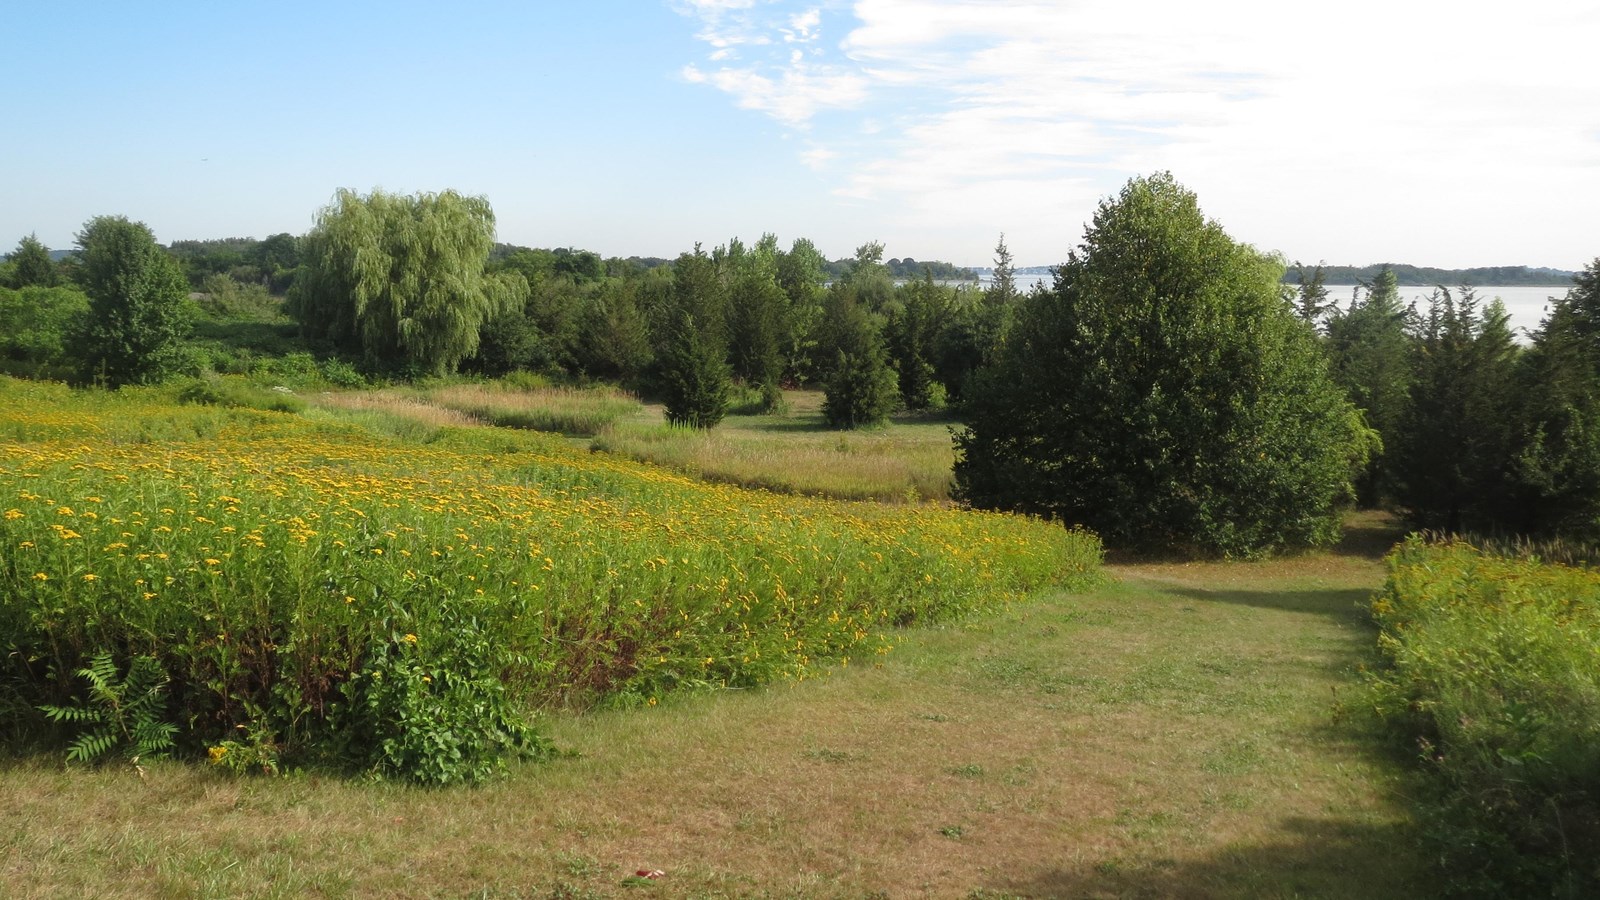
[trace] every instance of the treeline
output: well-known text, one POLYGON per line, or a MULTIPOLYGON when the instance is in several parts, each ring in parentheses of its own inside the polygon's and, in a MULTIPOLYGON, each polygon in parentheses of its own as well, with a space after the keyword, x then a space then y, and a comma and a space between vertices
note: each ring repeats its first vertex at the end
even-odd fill
POLYGON ((576 248, 533 249, 494 242, 494 215, 486 200, 448 192, 409 196, 340 192, 307 235, 178 242, 164 252, 142 224, 105 216, 86 225, 73 256, 58 263, 30 236, 0 269, 0 366, 14 373, 116 384, 252 369, 263 354, 313 356, 343 384, 358 372, 370 378, 403 379, 463 372, 494 376, 521 370, 575 378, 614 380, 665 400, 672 420, 711 428, 737 400, 747 408, 777 409, 783 386, 821 386, 828 392, 828 419, 841 428, 882 422, 895 408, 930 409, 960 397, 971 375, 1000 342, 1017 290, 1008 275, 983 292, 939 282, 959 271, 948 265, 884 259, 882 243, 867 243, 846 261, 831 263, 803 237, 784 248, 772 234, 749 246, 735 239, 707 251, 698 246, 672 260, 607 258, 576 248), (109 251, 147 283, 138 288, 91 283, 84 260, 109 251), (110 314, 128 340, 120 348, 90 320, 110 314), (97 222, 118 222, 115 247, 97 242, 97 222), (221 346, 223 333, 251 335, 249 347, 221 346), (913 265, 920 277, 900 282, 913 265))
POLYGON ((1317 331, 1331 371, 1383 443, 1355 480, 1366 504, 1391 504, 1404 511, 1415 525, 1458 533, 1468 531, 1600 541, 1600 259, 1573 278, 1573 286, 1554 306, 1525 349, 1514 340, 1506 311, 1498 300, 1482 305, 1470 287, 1436 290, 1424 305, 1401 305, 1398 292, 1399 273, 1386 267, 1375 274, 1368 290, 1345 310, 1330 306, 1318 272, 1298 287, 1295 305, 1301 317, 1317 331))
MULTIPOLYGON (((1445 269, 1398 264, 1384 263, 1357 267, 1320 265, 1325 283, 1337 285, 1369 285, 1383 270, 1392 273, 1399 284, 1412 285, 1516 286, 1548 286, 1571 287, 1574 272, 1544 267, 1511 266, 1479 267, 1463 269, 1445 269)), ((1284 283, 1298 283, 1306 267, 1296 265, 1284 273, 1284 283)))

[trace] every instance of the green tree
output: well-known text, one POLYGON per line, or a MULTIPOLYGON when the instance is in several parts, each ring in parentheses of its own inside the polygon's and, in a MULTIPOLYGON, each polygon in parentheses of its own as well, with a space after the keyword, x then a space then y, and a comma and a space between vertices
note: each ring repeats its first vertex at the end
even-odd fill
POLYGON ((730 287, 729 300, 729 325, 731 361, 735 375, 751 386, 776 386, 783 367, 781 349, 785 342, 785 317, 787 297, 768 271, 752 269, 739 275, 730 287))
POLYGON ((823 315, 828 326, 828 338, 821 344, 832 354, 833 364, 824 375, 824 417, 834 428, 850 429, 880 424, 893 412, 899 392, 896 374, 888 359, 880 328, 864 308, 850 285, 837 285, 829 294, 823 315))
POLYGON ((897 374, 899 395, 904 405, 910 410, 923 410, 944 405, 945 388, 935 378, 935 370, 931 360, 937 351, 940 333, 948 308, 945 291, 933 282, 931 273, 925 273, 923 278, 903 286, 899 291, 903 301, 891 313, 885 329, 888 352, 897 374))
POLYGON ((478 349, 481 328, 498 313, 520 305, 527 293, 526 281, 515 275, 486 276, 485 265, 494 240, 494 215, 486 198, 463 196, 453 191, 405 196, 376 191, 366 197, 341 189, 302 242, 304 268, 291 291, 288 307, 308 337, 326 339, 342 348, 361 352, 372 367, 432 374, 449 373, 478 349))
POLYGON ((63 377, 69 367, 70 338, 82 328, 88 314, 89 304, 87 297, 74 287, 47 287, 33 286, 15 290, 0 288, 0 368, 10 373, 30 377, 63 377))
POLYGON ((1576 285, 1552 306, 1551 312, 1534 334, 1531 348, 1521 359, 1517 406, 1518 420, 1515 519, 1504 524, 1511 530, 1590 541, 1600 540, 1600 261, 1599 257, 1575 278, 1576 285))
POLYGON ((1335 307, 1330 300, 1325 283, 1326 276, 1323 264, 1316 265, 1308 278, 1304 267, 1297 263, 1295 267, 1297 286, 1295 306, 1300 318, 1315 328, 1320 327, 1324 320, 1335 307))
POLYGON ((591 296, 580 318, 577 348, 577 357, 580 368, 587 374, 630 382, 640 377, 652 362, 650 337, 644 316, 639 308, 636 296, 638 289, 637 283, 632 281, 609 281, 591 296))
POLYGON ((1204 217, 1194 196, 1165 174, 1131 180, 1116 198, 1101 202, 1083 242, 1056 271, 1055 288, 1030 295, 998 364, 981 373, 967 431, 958 436, 957 489, 974 505, 1022 510, 1089 526, 1114 545, 1242 554, 1331 542, 1338 534, 1337 504, 1348 496, 1351 461, 1364 449, 1358 415, 1330 380, 1314 338, 1281 301, 1281 265, 1228 237, 1220 225, 1204 217))
POLYGON ((814 380, 821 366, 817 356, 817 330, 822 319, 825 272, 825 259, 809 239, 800 238, 793 242, 789 251, 778 253, 776 257, 776 279, 787 298, 784 332, 785 340, 781 350, 783 361, 783 378, 798 385, 814 380))
POLYGON ((50 257, 48 249, 33 233, 20 240, 17 247, 8 258, 10 266, 10 285, 15 288, 22 288, 34 286, 49 287, 56 285, 56 268, 50 257))
POLYGON ((660 361, 660 379, 667 420, 672 423, 702 429, 714 428, 726 414, 731 386, 731 374, 721 349, 697 324, 690 313, 682 310, 660 361))
POLYGON ((985 364, 991 364, 997 360, 1010 330, 1015 310, 1022 297, 1015 282, 1013 257, 1002 234, 995 248, 994 267, 991 283, 984 291, 976 338, 985 364))
POLYGON ((1386 267, 1376 275, 1365 296, 1357 295, 1346 310, 1335 310, 1327 320, 1325 345, 1333 378, 1346 392, 1384 443, 1386 449, 1373 455, 1356 480, 1358 498, 1365 507, 1378 505, 1390 488, 1388 446, 1394 441, 1409 404, 1412 373, 1411 344, 1407 332, 1411 316, 1402 306, 1393 272, 1386 267))
POLYGON ((1463 288, 1459 298, 1444 288, 1434 292, 1428 315, 1416 325, 1409 404, 1396 432, 1391 463, 1395 497, 1416 524, 1451 531, 1496 527, 1514 518, 1515 493, 1513 475, 1517 453, 1517 350, 1504 308, 1496 299, 1480 314, 1473 291, 1463 288))
POLYGON ((190 323, 184 306, 189 288, 179 265, 156 243, 149 227, 121 216, 102 216, 91 219, 77 236, 83 288, 91 305, 80 338, 83 375, 113 384, 156 381, 171 373, 178 365, 180 346, 190 323))

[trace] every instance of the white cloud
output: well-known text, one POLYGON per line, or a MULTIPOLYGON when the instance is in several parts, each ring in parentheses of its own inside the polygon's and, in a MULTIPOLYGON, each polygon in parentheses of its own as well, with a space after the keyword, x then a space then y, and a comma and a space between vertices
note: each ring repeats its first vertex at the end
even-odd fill
MULTIPOLYGON (((1130 175, 1170 168, 1235 235, 1287 252, 1360 263, 1407 254, 1430 264, 1580 264, 1596 252, 1568 197, 1600 195, 1600 86, 1587 45, 1600 30, 1600 10, 1559 0, 1526 0, 1515 7, 1360 0, 1316 6, 1249 0, 1204 4, 1174 0, 857 0, 848 30, 832 6, 783 9, 741 6, 740 33, 827 48, 816 37, 828 22, 845 35, 827 55, 772 54, 701 76, 746 107, 802 130, 823 110, 859 110, 861 115, 828 120, 839 196, 898 211, 892 223, 913 230, 934 219, 957 217, 1011 234, 1020 258, 1059 258, 1077 238, 1096 198, 1111 193, 1130 175), (1030 225, 1051 229, 1030 238, 1030 225)), ((723 3, 712 18, 727 23, 723 3)))

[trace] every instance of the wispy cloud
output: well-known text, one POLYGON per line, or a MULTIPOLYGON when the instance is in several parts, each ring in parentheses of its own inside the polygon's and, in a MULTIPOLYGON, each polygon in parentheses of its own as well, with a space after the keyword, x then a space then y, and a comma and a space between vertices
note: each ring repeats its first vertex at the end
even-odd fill
MULTIPOLYGON (((1600 85, 1585 43, 1600 30, 1600 11, 1557 0, 1528 0, 1489 19, 1472 11, 1379 0, 1348 0, 1337 7, 1289 8, 1274 0, 1224 0, 1220 5, 1160 0, 859 0, 850 6, 782 3, 696 3, 705 41, 714 49, 767 37, 763 51, 686 67, 684 77, 723 89, 743 108, 761 111, 835 149, 801 160, 814 168, 828 161, 840 198, 899 211, 891 222, 908 228, 950 216, 1003 229, 1023 243, 1030 228, 1061 249, 1075 237, 1093 203, 1132 174, 1170 167, 1235 231, 1292 252, 1326 253, 1328 228, 1307 209, 1333 210, 1364 233, 1344 235, 1341 245, 1377 256, 1416 229, 1406 216, 1337 211, 1363 197, 1375 204, 1427 205, 1439 216, 1468 216, 1485 207, 1531 216, 1541 189, 1600 195, 1600 85), (827 119, 827 134, 815 134, 821 113, 849 111, 827 119)), ((1482 258, 1505 233, 1487 230, 1481 247, 1464 238, 1456 256, 1482 258)))

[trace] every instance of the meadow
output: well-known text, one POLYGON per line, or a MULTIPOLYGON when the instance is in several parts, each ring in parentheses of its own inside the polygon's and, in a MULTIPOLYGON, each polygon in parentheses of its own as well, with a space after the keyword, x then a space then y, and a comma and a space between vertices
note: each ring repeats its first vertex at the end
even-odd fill
POLYGON ((890 651, 896 628, 999 609, 1039 588, 1093 577, 1101 550, 1093 536, 1025 519, 921 505, 848 504, 707 484, 652 466, 573 448, 560 436, 499 428, 435 428, 418 441, 388 437, 340 419, 175 403, 157 391, 78 394, 53 386, 8 381, 3 392, 0 539, 0 635, 8 720, 45 728, 26 712, 42 703, 93 711, 78 673, 105 652, 129 681, 135 659, 153 659, 165 675, 181 749, 268 769, 307 759, 434 782, 482 778, 521 747, 541 748, 518 724, 520 708, 652 705, 671 692, 797 680, 890 651))

